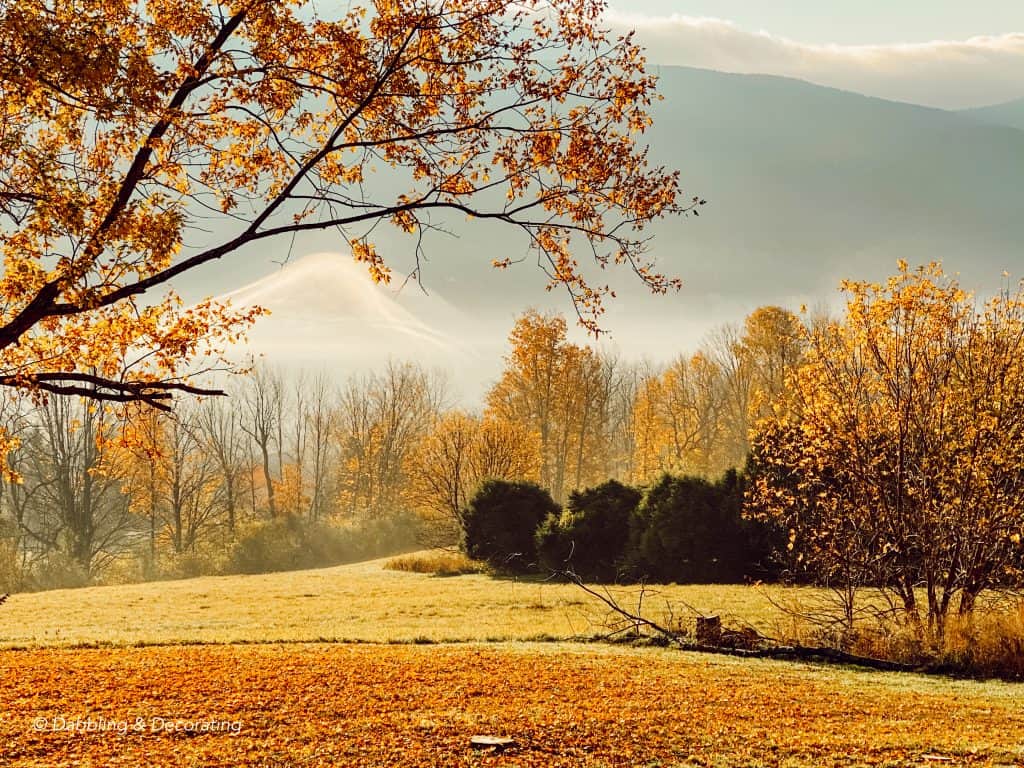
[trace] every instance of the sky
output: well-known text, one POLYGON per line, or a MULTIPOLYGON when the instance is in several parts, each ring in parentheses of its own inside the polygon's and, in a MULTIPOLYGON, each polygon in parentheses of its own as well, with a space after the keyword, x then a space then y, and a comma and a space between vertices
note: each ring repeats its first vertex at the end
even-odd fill
POLYGON ((610 3, 615 10, 653 16, 681 15, 695 17, 710 17, 728 20, 749 31, 766 30, 771 33, 807 43, 856 45, 920 42, 935 40, 962 40, 972 37, 1024 31, 1024 4, 1017 0, 822 0, 789 0, 770 2, 762 0, 641 0, 618 1, 610 3))
POLYGON ((1024 97, 1024 3, 1019 0, 975 0, 969 3, 950 0, 795 0, 768 3, 763 0, 631 0, 612 2, 608 21, 616 31, 635 28, 652 64, 693 66, 732 72, 782 75, 878 97, 947 109, 978 107, 1024 97))

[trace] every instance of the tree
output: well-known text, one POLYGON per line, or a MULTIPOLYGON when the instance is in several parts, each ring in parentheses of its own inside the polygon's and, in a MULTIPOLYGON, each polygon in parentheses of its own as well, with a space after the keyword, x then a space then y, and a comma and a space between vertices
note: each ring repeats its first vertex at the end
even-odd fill
POLYGON ((636 444, 640 460, 638 464, 638 479, 646 482, 665 472, 686 472, 705 477, 725 469, 727 462, 724 458, 725 395, 722 371, 707 354, 700 352, 689 358, 680 357, 660 375, 655 374, 642 384, 635 403, 636 444))
POLYGON ((130 415, 122 424, 120 441, 109 441, 104 447, 104 464, 119 467, 124 480, 122 487, 133 511, 148 521, 150 562, 155 565, 159 543, 165 544, 173 555, 195 553, 197 546, 210 540, 214 532, 223 526, 232 534, 232 483, 224 476, 223 455, 231 448, 211 440, 208 428, 228 426, 222 421, 209 421, 217 415, 217 400, 203 403, 178 403, 174 412, 169 414, 143 406, 130 409, 130 415))
POLYGON ((762 306, 746 317, 741 329, 728 324, 711 335, 706 354, 720 371, 722 396, 721 427, 721 463, 718 469, 743 466, 750 451, 750 430, 762 419, 790 406, 791 399, 787 387, 787 377, 799 362, 803 351, 803 328, 800 318, 788 310, 774 306, 762 306))
POLYGON ((518 317, 509 336, 510 349, 502 377, 488 393, 486 416, 525 427, 537 437, 541 459, 539 482, 557 499, 563 499, 568 491, 606 475, 608 444, 606 436, 610 398, 607 375, 600 357, 590 347, 573 344, 567 341, 567 324, 563 316, 530 310, 518 317))
POLYGON ((601 264, 627 264, 654 291, 664 292, 678 283, 656 272, 645 254, 643 229, 656 218, 692 211, 701 201, 678 205, 678 175, 650 165, 635 136, 647 128, 656 85, 631 37, 613 39, 600 28, 600 0, 547 0, 524 4, 510 0, 401 0, 320 12, 311 1, 241 0, 232 3, 168 0, 133 3, 15 1, 0 6, 2 149, 0 157, 0 250, 4 259, 0 329, 0 385, 120 402, 140 400, 163 409, 175 391, 210 392, 188 382, 193 362, 233 341, 258 314, 209 301, 185 309, 173 294, 157 295, 173 279, 245 248, 315 230, 335 229, 376 279, 388 281, 390 271, 369 235, 379 223, 389 221, 418 244, 445 212, 506 224, 539 256, 553 286, 567 289, 583 323, 594 330, 606 289, 590 286, 575 256, 582 247, 601 264), (391 169, 383 182, 373 172, 376 167, 391 169))
POLYGON ((306 417, 308 424, 308 432, 312 450, 312 490, 310 502, 310 515, 314 521, 325 517, 328 511, 328 477, 333 455, 331 448, 333 435, 337 425, 337 417, 330 398, 331 388, 326 375, 320 374, 314 378, 311 387, 311 399, 306 417))
POLYGON ((96 574, 126 550, 136 522, 130 513, 128 498, 122 494, 123 468, 107 460, 102 448, 114 435, 114 426, 106 415, 92 403, 77 397, 53 397, 35 413, 36 419, 24 442, 25 459, 20 497, 25 505, 20 515, 22 529, 44 553, 59 553, 78 568, 86 579, 96 574))
POLYGON ((821 578, 836 579, 841 587, 868 582, 891 594, 912 625, 941 635, 951 608, 968 617, 982 591, 1020 578, 1021 543, 1024 527, 1024 292, 1004 293, 981 307, 935 264, 913 270, 901 262, 899 273, 883 284, 844 282, 849 297, 845 318, 809 329, 807 357, 792 379, 797 397, 794 409, 763 426, 759 462, 763 468, 752 492, 752 510, 781 522, 790 530, 792 550, 821 578))
POLYGON ((397 511, 404 502, 407 459, 417 443, 428 431, 442 409, 446 386, 444 379, 413 364, 401 364, 392 362, 383 372, 352 379, 342 392, 336 433, 340 443, 340 506, 347 514, 379 517, 397 511))
POLYGON ((549 516, 538 530, 536 537, 538 554, 542 565, 553 571, 569 570, 584 580, 613 581, 619 576, 622 556, 629 540, 631 520, 642 497, 639 491, 611 479, 597 487, 571 493, 566 509, 559 515, 549 516))
POLYGON ((235 534, 241 505, 242 481, 247 465, 242 436, 243 432, 240 413, 220 399, 213 399, 204 401, 197 415, 197 427, 203 443, 203 450, 212 457, 219 471, 225 508, 228 534, 232 538, 235 534))
POLYGON ((149 564, 155 563, 157 554, 157 536, 160 525, 160 516, 163 491, 166 484, 163 456, 167 440, 165 414, 158 410, 139 407, 131 407, 121 425, 120 439, 109 446, 112 455, 108 456, 108 461, 123 466, 125 481, 124 489, 129 498, 131 510, 147 520, 149 564))
POLYGON ((745 576, 746 537, 741 523, 742 485, 734 469, 715 483, 699 477, 676 477, 666 474, 650 487, 632 518, 626 564, 636 577, 667 583, 731 583, 745 576))
POLYGON ((737 355, 750 369, 752 400, 749 407, 749 422, 754 423, 779 409, 787 407, 788 396, 787 379, 800 362, 804 351, 804 329, 800 318, 791 311, 775 306, 765 306, 757 309, 745 319, 743 333, 739 341, 737 355))
POLYGON ((406 473, 408 480, 407 497, 424 522, 425 543, 446 546, 456 543, 462 528, 464 510, 470 498, 484 480, 535 480, 539 459, 538 447, 528 431, 513 423, 491 419, 481 419, 459 411, 452 411, 441 416, 428 434, 420 440, 410 457, 406 473))
POLYGON ((194 552, 197 544, 224 520, 220 515, 224 507, 218 470, 214 457, 206 450, 197 426, 194 408, 184 408, 179 405, 174 414, 166 419, 165 445, 161 455, 156 461, 163 465, 163 473, 166 479, 164 506, 164 531, 174 553, 194 552))
MULTIPOLYGON (((241 428, 259 451, 267 500, 267 509, 271 518, 276 517, 278 511, 275 501, 274 475, 271 466, 271 448, 276 443, 280 453, 280 437, 283 406, 283 381, 280 372, 269 369, 263 366, 257 366, 246 380, 246 388, 243 395, 243 406, 245 413, 241 428)), ((253 504, 255 514, 255 496, 253 504)))

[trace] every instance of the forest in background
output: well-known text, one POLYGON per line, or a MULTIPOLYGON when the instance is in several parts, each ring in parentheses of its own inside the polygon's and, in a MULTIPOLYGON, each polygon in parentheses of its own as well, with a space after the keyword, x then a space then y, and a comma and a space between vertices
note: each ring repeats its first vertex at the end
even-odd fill
POLYGON ((180 399, 172 414, 138 406, 120 414, 75 397, 5 400, 3 426, 20 441, 9 462, 19 479, 2 485, 0 589, 14 590, 236 570, 272 569, 381 554, 421 543, 452 543, 460 510, 483 478, 535 480, 563 502, 570 492, 612 478, 643 485, 665 472, 714 476, 745 461, 749 426, 783 388, 786 371, 800 358, 799 317, 775 306, 753 312, 741 327, 722 327, 701 350, 662 367, 629 361, 568 341, 565 318, 529 310, 516 320, 504 370, 478 414, 452 407, 445 374, 395 360, 379 371, 354 374, 288 372, 260 364, 233 382, 228 398, 180 399), (293 550, 313 538, 325 552, 301 554, 293 550), (321 536, 299 535, 295 520, 316 525, 321 536))
POLYGON ((527 310, 512 327, 504 369, 478 414, 452 407, 444 374, 401 361, 345 380, 286 373, 260 365, 235 381, 230 397, 180 401, 172 412, 135 405, 121 411, 66 397, 9 402, 3 426, 18 442, 2 494, 1 586, 12 591, 91 583, 331 565, 424 546, 461 548, 501 571, 591 561, 598 580, 714 581, 771 578, 827 586, 835 592, 845 627, 856 625, 863 589, 882 590, 888 617, 899 615, 917 634, 942 633, 949 616, 970 616, 983 593, 1019 589, 1024 561, 1024 300, 1009 289, 983 302, 964 291, 937 263, 913 269, 901 262, 899 272, 883 284, 846 281, 847 306, 843 318, 766 306, 711 335, 701 349, 662 366, 629 362, 568 340, 564 317, 527 310))

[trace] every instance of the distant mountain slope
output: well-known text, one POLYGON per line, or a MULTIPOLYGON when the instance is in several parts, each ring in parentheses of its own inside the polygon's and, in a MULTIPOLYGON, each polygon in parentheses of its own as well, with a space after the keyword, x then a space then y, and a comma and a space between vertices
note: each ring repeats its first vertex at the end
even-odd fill
POLYGON ((680 271, 701 289, 761 296, 828 290, 839 276, 874 276, 891 271, 898 257, 914 262, 941 258, 973 279, 997 279, 1003 269, 1024 268, 1024 203, 1019 182, 1024 172, 1024 132, 984 125, 958 114, 876 99, 781 78, 731 75, 699 70, 664 69, 661 82, 665 100, 659 104, 650 138, 654 155, 661 162, 680 166, 685 185, 711 201, 700 219, 661 229, 669 235, 656 242, 656 251, 679 258, 680 271))
POLYGON ((983 108, 964 110, 960 114, 989 124, 1006 126, 1024 130, 1024 98, 1018 100, 983 108))
MULTIPOLYGON (((681 276, 687 285, 680 297, 647 299, 642 284, 627 270, 591 271, 596 281, 612 283, 633 318, 639 313, 677 321, 690 311, 698 321, 726 297, 745 306, 833 296, 840 277, 879 277, 891 273, 900 257, 912 263, 942 260, 970 284, 997 285, 1003 270, 1024 273, 1024 201, 1019 180, 1024 177, 1024 131, 984 124, 966 115, 867 97, 785 78, 726 74, 702 69, 660 68, 662 100, 654 107, 654 126, 646 135, 654 162, 680 169, 684 194, 704 196, 709 202, 698 217, 653 226, 651 248, 665 269, 681 276)), ((493 224, 453 217, 444 225, 460 237, 428 239, 425 280, 453 302, 488 313, 543 301, 543 279, 521 236, 493 224), (526 258, 505 273, 489 268, 492 257, 526 258)), ((386 250, 400 259, 404 249, 395 240, 386 250)), ((565 310, 569 305, 557 291, 552 298, 565 310)))
MULTIPOLYGON (((651 249, 663 269, 685 279, 682 294, 652 298, 628 269, 589 271, 596 284, 609 284, 619 294, 602 320, 624 357, 663 360, 694 347, 704 332, 768 302, 794 306, 835 298, 840 278, 880 278, 892 273, 899 258, 915 263, 941 259, 969 288, 998 288, 1003 270, 1024 276, 1024 130, 981 122, 975 114, 950 112, 882 100, 778 77, 733 75, 697 69, 661 68, 662 100, 654 108, 655 125, 646 135, 654 161, 680 170, 685 195, 698 194, 710 201, 698 217, 653 226, 651 249)), ((530 305, 551 306, 571 315, 571 306, 563 292, 544 293, 544 278, 521 233, 492 223, 453 215, 432 220, 435 226, 458 236, 428 235, 422 275, 431 297, 406 290, 420 305, 399 301, 412 317, 374 302, 356 311, 362 298, 347 295, 350 277, 320 281, 313 270, 286 292, 290 266, 281 272, 273 290, 282 303, 276 319, 306 310, 307 293, 334 318, 317 325, 334 330, 318 336, 295 318, 287 350, 329 348, 348 357, 350 369, 373 357, 414 355, 446 362, 457 343, 482 354, 462 367, 463 391, 477 392, 498 370, 504 340, 516 312, 530 305), (490 261, 507 257, 522 261, 503 271, 492 270, 490 261), (462 315, 443 312, 442 294, 462 315)), ((382 226, 378 247, 399 274, 411 269, 414 244, 382 226)), ((327 232, 299 239, 296 253, 338 249, 337 233, 327 232)), ((263 253, 248 261, 265 269, 274 255, 263 253)))

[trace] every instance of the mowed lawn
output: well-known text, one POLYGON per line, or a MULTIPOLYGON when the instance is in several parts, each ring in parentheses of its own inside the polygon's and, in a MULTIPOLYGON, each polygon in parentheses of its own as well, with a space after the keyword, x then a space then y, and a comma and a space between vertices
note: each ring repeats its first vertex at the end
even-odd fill
MULTIPOLYGON (((400 642, 493 641, 586 637, 602 631, 609 612, 574 585, 473 575, 442 577, 383 569, 383 560, 325 569, 247 576, 207 577, 176 581, 15 594, 0 610, 0 646, 62 646, 101 643, 118 645, 203 642, 323 641, 400 642)), ((668 607, 682 618, 692 609, 721 614, 726 623, 750 623, 771 637, 789 619, 773 602, 788 604, 809 598, 814 590, 775 587, 686 585, 648 588, 644 597, 645 612, 667 620, 668 607)), ((612 590, 624 605, 635 608, 640 594, 636 587, 612 590)))
POLYGON ((796 766, 1018 765, 1024 758, 1024 724, 1019 687, 690 654, 664 650, 570 644, 317 645, 313 644, 174 646, 141 648, 9 650, 1 652, 0 765, 44 768, 130 766, 250 768, 324 766, 796 766), (511 737, 517 744, 502 755, 473 752, 468 741, 477 733, 511 737), (105 723, 104 730, 77 732, 65 730, 74 721, 105 723), (201 723, 232 724, 230 728, 202 733, 201 723))

